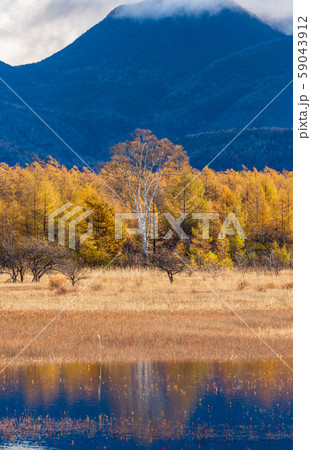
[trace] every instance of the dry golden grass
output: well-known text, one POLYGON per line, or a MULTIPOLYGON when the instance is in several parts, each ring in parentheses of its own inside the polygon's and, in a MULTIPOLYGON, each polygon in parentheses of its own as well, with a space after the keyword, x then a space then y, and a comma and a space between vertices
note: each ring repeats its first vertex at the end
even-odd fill
MULTIPOLYGON (((154 311, 211 311, 223 309, 223 304, 195 274, 190 275, 185 273, 176 276, 174 284, 170 285, 168 278, 165 273, 156 271, 135 269, 116 269, 103 272, 99 271, 90 272, 87 278, 73 289, 68 281, 64 283, 64 278, 53 275, 45 277, 39 284, 31 283, 29 277, 24 284, 5 283, 6 276, 0 276, 0 310, 13 311, 33 310, 31 311, 56 310, 63 307, 88 284, 87 289, 74 301, 68 310, 77 311, 133 311, 137 312, 154 311)), ((222 273, 215 281, 210 275, 203 272, 198 272, 199 276, 233 308, 244 309, 260 309, 283 308, 287 309, 292 307, 292 271, 285 271, 277 276, 272 273, 260 273, 254 272, 244 273, 229 271, 222 273)))
MULTIPOLYGON (((8 361, 18 353, 68 302, 78 295, 83 287, 89 285, 60 317, 21 356, 20 361, 44 360, 69 361, 75 360, 94 361, 153 359, 157 360, 178 359, 203 359, 218 360, 270 358, 274 356, 260 341, 208 288, 196 275, 180 274, 172 286, 164 273, 147 270, 114 270, 93 272, 74 289, 67 283, 55 281, 55 276, 45 277, 39 285, 26 280, 24 284, 7 283, 5 276, 0 278, 0 322, 1 336, 0 361, 8 361)), ((210 287, 235 311, 276 351, 285 358, 290 358, 292 350, 292 271, 285 271, 277 276, 273 274, 231 272, 223 272, 216 280, 204 272, 199 274, 210 287)))

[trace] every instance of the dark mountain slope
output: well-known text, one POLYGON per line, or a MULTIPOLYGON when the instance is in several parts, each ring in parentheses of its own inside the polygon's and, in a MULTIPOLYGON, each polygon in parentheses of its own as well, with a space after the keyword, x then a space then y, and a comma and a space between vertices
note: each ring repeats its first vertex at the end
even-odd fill
MULTIPOLYGON (((257 168, 257 170, 263 170, 267 167, 271 167, 281 171, 285 168, 289 169, 293 167, 293 155, 292 130, 288 129, 270 128, 264 128, 258 129, 250 128, 245 131, 242 138, 235 141, 217 158, 213 162, 210 167, 216 170, 222 170, 225 168, 231 168, 235 170, 241 170, 244 166, 250 169, 257 168)), ((201 133, 196 135, 190 135, 176 140, 177 143, 183 146, 190 156, 190 160, 193 165, 201 170, 212 161, 217 154, 235 137, 239 130, 233 129, 225 131, 201 133)))
MULTIPOLYGON (((137 127, 150 128, 161 137, 166 136, 172 139, 182 138, 187 134, 243 127, 292 78, 291 59, 292 39, 274 30, 240 8, 234 7, 212 15, 206 12, 200 15, 181 15, 154 20, 120 17, 120 7, 65 49, 40 63, 13 68, 0 64, 0 73, 37 112, 90 164, 108 158, 109 145, 126 138, 137 127)), ((0 89, 0 159, 12 163, 30 161, 34 154, 44 157, 50 154, 68 164, 80 162, 2 85, 0 89)), ((259 118, 256 127, 292 127, 290 90, 259 118)), ((229 162, 224 160, 224 168, 229 162)))
MULTIPOLYGON (((289 68, 292 39, 286 37, 272 41, 260 44, 213 62, 198 74, 185 82, 158 103, 157 112, 164 115, 169 110, 170 116, 164 117, 163 126, 166 133, 172 128, 172 122, 178 124, 177 134, 230 128, 234 128, 246 125, 291 79, 289 68)), ((256 126, 265 126, 292 127, 292 118, 288 107, 292 97, 292 91, 290 87, 256 122, 256 126)))

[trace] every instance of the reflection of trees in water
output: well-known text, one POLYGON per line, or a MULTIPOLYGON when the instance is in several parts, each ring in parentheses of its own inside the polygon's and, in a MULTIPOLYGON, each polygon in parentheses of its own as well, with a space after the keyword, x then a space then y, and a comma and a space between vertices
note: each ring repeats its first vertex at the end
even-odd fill
MULTIPOLYGON (((165 415, 166 419, 186 423, 189 413, 204 395, 216 396, 221 395, 228 403, 233 397, 250 399, 255 396, 260 403, 265 406, 271 405, 282 396, 291 400, 291 376, 287 369, 275 361, 264 361, 257 364, 245 362, 240 364, 199 362, 187 363, 153 363, 148 360, 133 364, 115 363, 101 365, 73 364, 60 365, 52 364, 22 366, 11 369, 1 381, 0 389, 5 393, 15 391, 21 394, 25 408, 30 409, 59 405, 63 410, 74 405, 79 405, 82 419, 91 407, 102 408, 104 413, 108 415, 112 413, 116 416, 124 416, 132 414, 144 424, 150 421, 161 420, 165 415)), ((5 396, 1 403, 3 411, 5 396)))
MULTIPOLYGON (((165 416, 169 415, 174 420, 185 421, 185 412, 195 403, 198 390, 202 389, 201 381, 198 377, 199 368, 195 373, 189 373, 188 368, 182 365, 177 368, 172 365, 153 363, 149 361, 142 361, 136 364, 106 365, 102 367, 101 399, 107 398, 111 409, 115 415, 123 416, 132 413, 144 423, 160 420, 165 416)), ((206 366, 204 370, 206 373, 206 366)))
POLYGON ((77 433, 81 436, 105 435, 131 437, 144 441, 150 438, 177 439, 181 438, 202 439, 213 436, 218 439, 225 434, 228 439, 242 438, 253 432, 253 438, 280 439, 290 438, 291 430, 290 418, 291 410, 288 406, 270 422, 269 414, 273 414, 273 405, 282 403, 291 402, 291 385, 292 381, 287 369, 275 361, 263 361, 257 364, 245 362, 239 364, 198 362, 186 363, 153 363, 149 361, 143 361, 135 364, 72 364, 60 365, 48 364, 13 368, 1 379, 0 388, 2 392, 0 403, 2 414, 0 418, 0 436, 33 436, 40 429, 40 436, 44 438, 46 433, 77 433), (261 432, 257 433, 252 427, 254 423, 247 410, 254 412, 253 407, 256 403, 263 411, 263 416, 267 421, 261 425, 261 432), (235 399, 239 404, 239 408, 245 405, 243 427, 234 422, 234 414, 239 413, 239 409, 232 411, 229 406, 235 399), (233 420, 232 424, 222 424, 225 410, 233 420), (21 395, 20 412, 12 400, 21 395), (201 422, 193 423, 197 411, 201 416, 201 422), (214 406, 221 409, 221 415, 216 418, 214 406), (12 414, 5 409, 11 403, 12 407, 12 414), (24 410, 31 412, 30 416, 24 415, 24 410), (288 414, 287 418, 279 418, 288 414))
POLYGON ((279 362, 274 360, 263 360, 258 363, 240 362, 239 364, 227 363, 218 364, 218 371, 221 382, 220 392, 228 399, 231 398, 234 393, 249 397, 255 397, 259 398, 262 405, 268 407, 272 406, 281 396, 290 400, 292 396, 292 385, 293 379, 292 374, 286 366, 279 362))

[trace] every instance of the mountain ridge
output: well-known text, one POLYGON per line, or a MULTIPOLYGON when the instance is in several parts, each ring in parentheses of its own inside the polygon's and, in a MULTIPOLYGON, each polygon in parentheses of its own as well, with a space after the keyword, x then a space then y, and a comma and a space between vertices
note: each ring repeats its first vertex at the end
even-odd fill
MULTIPOLYGON (((153 20, 139 20, 128 18, 116 18, 113 12, 66 48, 39 63, 15 67, 0 64, 0 72, 11 86, 90 164, 109 158, 109 147, 120 140, 127 139, 135 128, 149 128, 161 137, 167 137, 173 140, 182 139, 185 134, 243 128, 292 78, 291 57, 292 38, 277 31, 243 10, 233 11, 224 8, 221 12, 212 15, 204 13, 196 17, 182 16, 153 20)), ((25 163, 25 155, 39 154, 40 159, 50 154, 68 165, 73 163, 70 155, 64 156, 60 142, 33 117, 30 112, 16 106, 17 100, 1 85, 0 90, 0 125, 7 142, 11 142, 18 162, 25 163), (16 151, 20 147, 20 160, 16 151)), ((255 123, 257 127, 268 127, 291 128, 292 121, 290 89, 255 123)), ((0 147, 0 159, 6 161, 5 148, 3 143, 0 147)), ((191 155, 197 150, 187 149, 191 155)), ((224 160, 224 169, 229 162, 224 160)))

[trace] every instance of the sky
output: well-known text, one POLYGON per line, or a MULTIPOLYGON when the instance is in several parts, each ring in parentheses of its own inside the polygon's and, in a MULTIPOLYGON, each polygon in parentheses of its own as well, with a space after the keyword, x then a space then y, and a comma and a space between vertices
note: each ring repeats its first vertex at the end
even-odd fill
MULTIPOLYGON (((0 0, 0 61, 13 65, 19 65, 39 61, 64 48, 86 31, 100 21, 114 8, 122 4, 138 3, 136 0, 25 0, 0 0)), ((292 0, 235 0, 242 6, 266 21, 275 23, 279 21, 288 32, 292 15, 292 0)), ((222 0, 162 0, 168 8, 172 8, 173 3, 187 2, 197 7, 203 2, 215 3, 222 0)))

